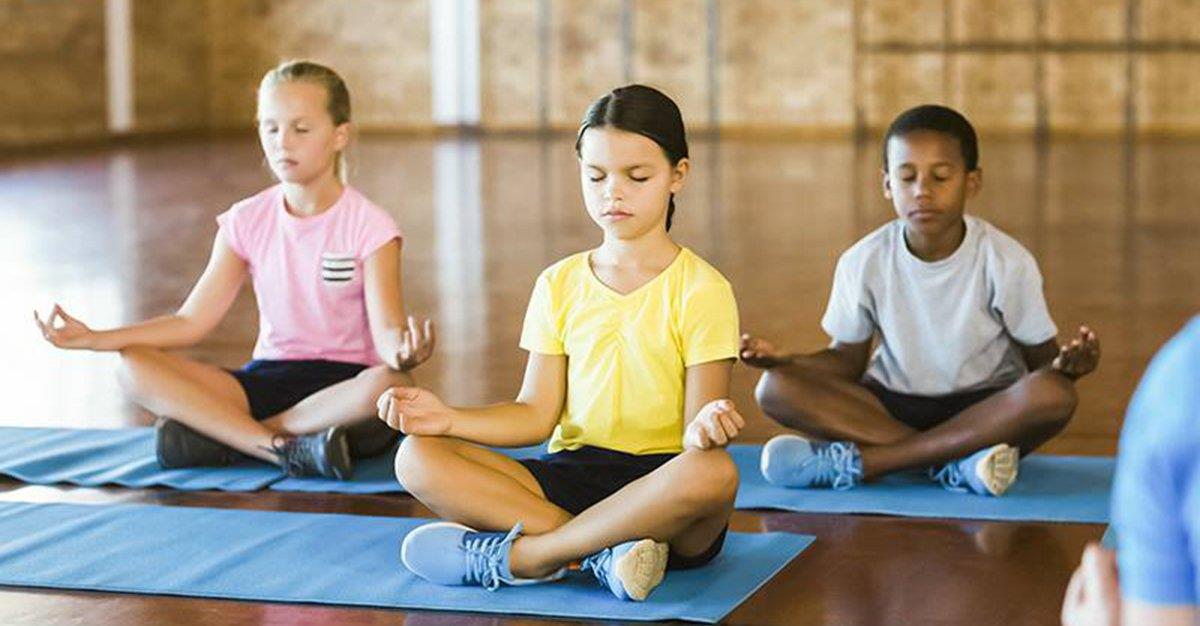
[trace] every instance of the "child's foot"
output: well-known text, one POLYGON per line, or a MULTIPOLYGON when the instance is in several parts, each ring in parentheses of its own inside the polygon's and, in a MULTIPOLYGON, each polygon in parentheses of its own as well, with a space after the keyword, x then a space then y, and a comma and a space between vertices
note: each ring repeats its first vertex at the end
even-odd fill
POLYGON ((345 427, 336 426, 313 434, 283 438, 279 437, 278 443, 274 443, 271 451, 276 455, 279 464, 289 476, 297 477, 310 476, 319 476, 340 480, 346 480, 351 476, 353 468, 345 427))
POLYGON ((628 541, 600 551, 586 558, 581 564, 581 570, 591 571, 601 583, 611 590, 618 599, 626 600, 643 601, 664 578, 669 552, 669 545, 649 539, 628 541))
POLYGON ((861 483, 863 476, 861 456, 856 445, 851 442, 822 442, 812 441, 796 435, 785 434, 777 436, 768 441, 764 448, 761 459, 761 471, 765 479, 772 484, 787 487, 829 487, 839 491, 849 489, 861 483))
POLYGON ((179 421, 164 417, 159 417, 155 425, 155 434, 156 454, 159 465, 166 469, 206 466, 211 467, 228 466, 240 460, 241 456, 238 452, 191 429, 179 421))
POLYGON ((390 450, 401 437, 401 433, 389 427, 383 420, 374 417, 346 426, 346 435, 351 459, 362 459, 374 457, 390 450))
POLYGON ((511 573, 509 561, 511 545, 520 534, 522 526, 519 522, 510 532, 480 532, 460 524, 448 522, 435 522, 418 527, 406 536, 401 545, 401 561, 413 573, 430 582, 442 585, 478 585, 493 591, 503 584, 511 585, 528 584, 557 580, 565 574, 565 570, 559 570, 547 577, 538 579, 519 579, 511 573))
POLYGON ((958 492, 971 492, 981 495, 1000 496, 1015 482, 1018 473, 1019 451, 1006 444, 999 444, 981 450, 967 457, 930 469, 930 476, 948 490, 958 492))

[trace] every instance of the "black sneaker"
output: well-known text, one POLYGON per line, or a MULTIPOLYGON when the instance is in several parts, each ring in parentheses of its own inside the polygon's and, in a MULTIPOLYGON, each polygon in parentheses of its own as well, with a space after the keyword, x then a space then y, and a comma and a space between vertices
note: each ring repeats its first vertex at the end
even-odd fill
POLYGON ((166 469, 206 466, 217 467, 230 465, 240 460, 243 456, 235 450, 211 439, 193 430, 179 421, 164 417, 159 417, 155 424, 156 454, 159 465, 166 469))
POLYGON ((317 433, 293 437, 278 436, 272 450, 276 456, 279 464, 290 477, 319 476, 340 480, 346 480, 351 476, 353 467, 345 427, 336 426, 317 433))
POLYGON ((376 417, 374 417, 346 426, 346 432, 351 458, 356 459, 362 459, 374 457, 389 451, 401 437, 401 433, 391 428, 384 422, 376 417))

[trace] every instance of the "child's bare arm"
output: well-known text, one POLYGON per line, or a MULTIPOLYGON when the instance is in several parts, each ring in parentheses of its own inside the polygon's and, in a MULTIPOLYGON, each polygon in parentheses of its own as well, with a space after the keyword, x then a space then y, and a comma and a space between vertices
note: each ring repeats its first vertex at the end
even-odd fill
POLYGON ((732 401, 728 399, 729 380, 733 360, 720 360, 693 365, 687 368, 685 376, 685 426, 683 444, 685 448, 705 449, 725 446, 736 438, 745 425, 744 419, 738 412, 732 401))
POLYGON ((185 347, 199 342, 220 322, 232 304, 247 274, 246 263, 218 236, 215 241, 207 266, 183 304, 175 314, 161 316, 139 323, 107 330, 94 330, 56 305, 45 321, 35 312, 35 322, 46 340, 57 347, 68 349, 83 349, 99 351, 115 351, 131 345, 140 345, 163 348, 185 347))
POLYGON ((801 363, 810 368, 827 372, 842 378, 857 380, 861 378, 866 369, 870 355, 871 341, 856 343, 832 342, 828 348, 809 354, 801 354, 789 353, 776 347, 765 339, 748 334, 742 334, 740 356, 745 363, 753 367, 766 368, 796 363, 801 363))
POLYGON ((414 387, 393 387, 382 394, 377 403, 380 418, 393 428, 408 434, 432 436, 451 436, 483 445, 513 447, 538 444, 549 437, 560 416, 566 392, 566 356, 531 353, 521 391, 515 401, 484 407, 462 408, 448 406, 430 391, 414 387))
POLYGON ((1031 372, 1050 365, 1060 352, 1060 347, 1056 339, 1050 339, 1045 342, 1034 345, 1030 345, 1018 344, 1020 348, 1022 356, 1027 368, 1031 372))
POLYGON ((405 314, 402 292, 401 271, 401 240, 394 239, 381 247, 364 260, 364 296, 371 335, 375 349, 381 360, 394 370, 406 371, 416 367, 432 356, 435 344, 435 334, 432 321, 427 319, 421 320, 405 314))
POLYGON ((1100 356, 1100 344, 1096 333, 1087 326, 1081 326, 1076 337, 1069 342, 1060 346, 1055 339, 1031 346, 1022 345, 1021 350, 1028 369, 1032 371, 1045 367, 1050 367, 1067 377, 1074 380, 1088 374, 1097 367, 1100 356))

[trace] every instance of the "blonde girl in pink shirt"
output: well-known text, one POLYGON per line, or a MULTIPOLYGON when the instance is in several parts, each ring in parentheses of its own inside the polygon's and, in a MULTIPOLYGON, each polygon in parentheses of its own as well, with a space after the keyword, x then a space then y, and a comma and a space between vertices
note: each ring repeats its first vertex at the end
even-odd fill
POLYGON ((217 218, 219 228, 207 267, 177 312, 119 328, 95 331, 56 305, 45 321, 35 312, 35 320, 46 341, 60 348, 121 352, 120 383, 134 400, 156 416, 157 459, 165 467, 227 465, 246 455, 281 465, 290 475, 319 475, 343 480, 351 475, 353 458, 384 452, 395 441, 391 430, 374 418, 376 398, 387 388, 413 384, 409 371, 431 356, 434 340, 432 325, 404 315, 400 274, 402 235, 390 216, 345 182, 344 152, 351 138, 350 98, 344 82, 332 69, 307 61, 291 61, 268 71, 258 88, 258 134, 266 161, 280 183, 237 203, 217 218), (246 279, 250 277, 259 307, 259 334, 251 362, 232 372, 166 350, 196 345, 221 322, 246 279))

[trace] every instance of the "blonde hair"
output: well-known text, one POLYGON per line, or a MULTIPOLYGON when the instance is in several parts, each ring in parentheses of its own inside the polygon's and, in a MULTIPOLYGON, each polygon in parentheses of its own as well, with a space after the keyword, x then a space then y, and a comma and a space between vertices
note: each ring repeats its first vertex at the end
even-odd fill
MULTIPOLYGON (((343 79, 331 68, 314 62, 303 60, 291 60, 284 62, 267 72, 260 82, 259 91, 288 82, 305 81, 324 87, 327 93, 327 103, 326 108, 336 127, 351 121, 351 108, 350 95, 343 79)), ((344 151, 339 151, 335 161, 335 175, 343 184, 347 184, 348 170, 344 151)))

